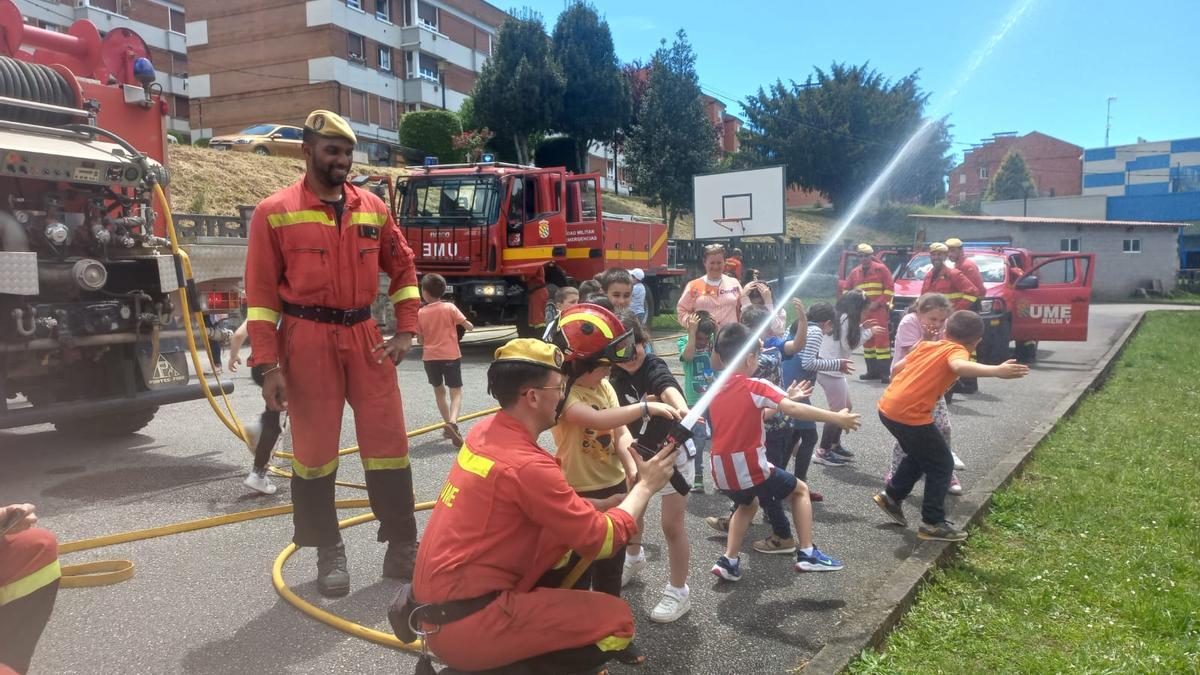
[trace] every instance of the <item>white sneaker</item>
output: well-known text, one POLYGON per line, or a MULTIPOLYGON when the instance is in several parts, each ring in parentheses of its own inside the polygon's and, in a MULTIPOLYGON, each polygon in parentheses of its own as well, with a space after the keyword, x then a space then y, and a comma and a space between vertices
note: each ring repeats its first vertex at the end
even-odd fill
POLYGON ((252 453, 255 452, 262 434, 262 425, 261 420, 252 420, 243 424, 242 427, 246 437, 245 442, 252 453))
POLYGON ((965 465, 962 461, 957 454, 952 451, 952 457, 955 470, 961 470, 965 469, 965 465))
POLYGON ((244 481, 245 485, 263 494, 271 495, 276 493, 277 487, 265 476, 260 476, 252 469, 248 476, 244 481))
POLYGON ((676 621, 689 611, 691 607, 690 595, 681 597, 672 588, 666 587, 659 602, 650 613, 650 619, 657 623, 670 623, 676 621))
POLYGON ((644 556, 633 561, 627 557, 624 563, 622 573, 621 586, 623 587, 635 579, 648 564, 644 556))

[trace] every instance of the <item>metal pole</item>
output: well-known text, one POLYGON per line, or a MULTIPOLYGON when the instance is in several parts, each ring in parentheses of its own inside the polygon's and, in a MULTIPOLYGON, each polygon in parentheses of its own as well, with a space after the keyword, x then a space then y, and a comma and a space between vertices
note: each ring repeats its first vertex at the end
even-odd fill
POLYGON ((1105 143, 1105 147, 1109 147, 1109 139, 1111 127, 1111 103, 1116 100, 1116 96, 1109 96, 1107 99, 1106 120, 1105 143))

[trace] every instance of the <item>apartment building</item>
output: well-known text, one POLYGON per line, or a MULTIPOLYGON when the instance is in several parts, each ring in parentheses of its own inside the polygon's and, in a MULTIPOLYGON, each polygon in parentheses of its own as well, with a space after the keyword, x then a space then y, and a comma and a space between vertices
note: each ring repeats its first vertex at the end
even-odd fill
POLYGON ((200 138, 236 131, 262 121, 301 125, 308 112, 319 107, 336 111, 350 121, 360 139, 361 162, 396 163, 400 117, 406 112, 428 109, 458 110, 472 89, 477 76, 489 56, 500 25, 508 14, 480 0, 188 0, 188 51, 191 62, 192 125, 200 138))
POLYGON ((1035 131, 1020 137, 1016 132, 997 133, 965 152, 963 162, 950 171, 947 199, 952 207, 967 202, 980 200, 986 193, 990 181, 1009 152, 1019 152, 1025 160, 1039 192, 1030 198, 1081 195, 1082 158, 1084 148, 1035 131))
POLYGON ((75 20, 85 19, 91 21, 103 34, 116 28, 127 28, 141 36, 147 44, 152 62, 157 72, 157 84, 162 87, 163 98, 168 102, 169 130, 189 133, 190 100, 188 88, 188 68, 184 0, 174 2, 167 0, 14 0, 27 24, 64 33, 75 20))

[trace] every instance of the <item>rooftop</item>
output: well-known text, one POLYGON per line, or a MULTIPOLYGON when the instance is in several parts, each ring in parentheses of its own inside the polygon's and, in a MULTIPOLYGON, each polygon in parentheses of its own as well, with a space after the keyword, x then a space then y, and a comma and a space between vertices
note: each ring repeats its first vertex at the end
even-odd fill
POLYGON ((996 222, 1022 224, 1061 224, 1106 227, 1153 227, 1176 228, 1189 227, 1188 223, 1177 222, 1131 221, 1098 220, 1067 218, 1043 217, 994 216, 942 215, 932 215, 910 214, 909 218, 929 220, 947 220, 977 222, 996 222))

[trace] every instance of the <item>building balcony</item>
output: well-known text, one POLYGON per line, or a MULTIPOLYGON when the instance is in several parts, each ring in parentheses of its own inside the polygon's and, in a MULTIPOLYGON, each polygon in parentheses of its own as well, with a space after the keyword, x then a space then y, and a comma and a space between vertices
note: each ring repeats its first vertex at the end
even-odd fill
POLYGON ((447 36, 438 32, 427 24, 421 24, 401 28, 401 43, 404 49, 416 48, 425 53, 449 62, 457 66, 477 72, 481 69, 487 57, 483 54, 476 52, 472 49, 453 41, 447 36))
POLYGON ((423 77, 404 79, 404 104, 420 104, 425 107, 442 108, 444 103, 445 108, 452 111, 458 111, 467 97, 466 93, 459 92, 452 89, 447 89, 443 100, 442 85, 435 80, 423 77))

